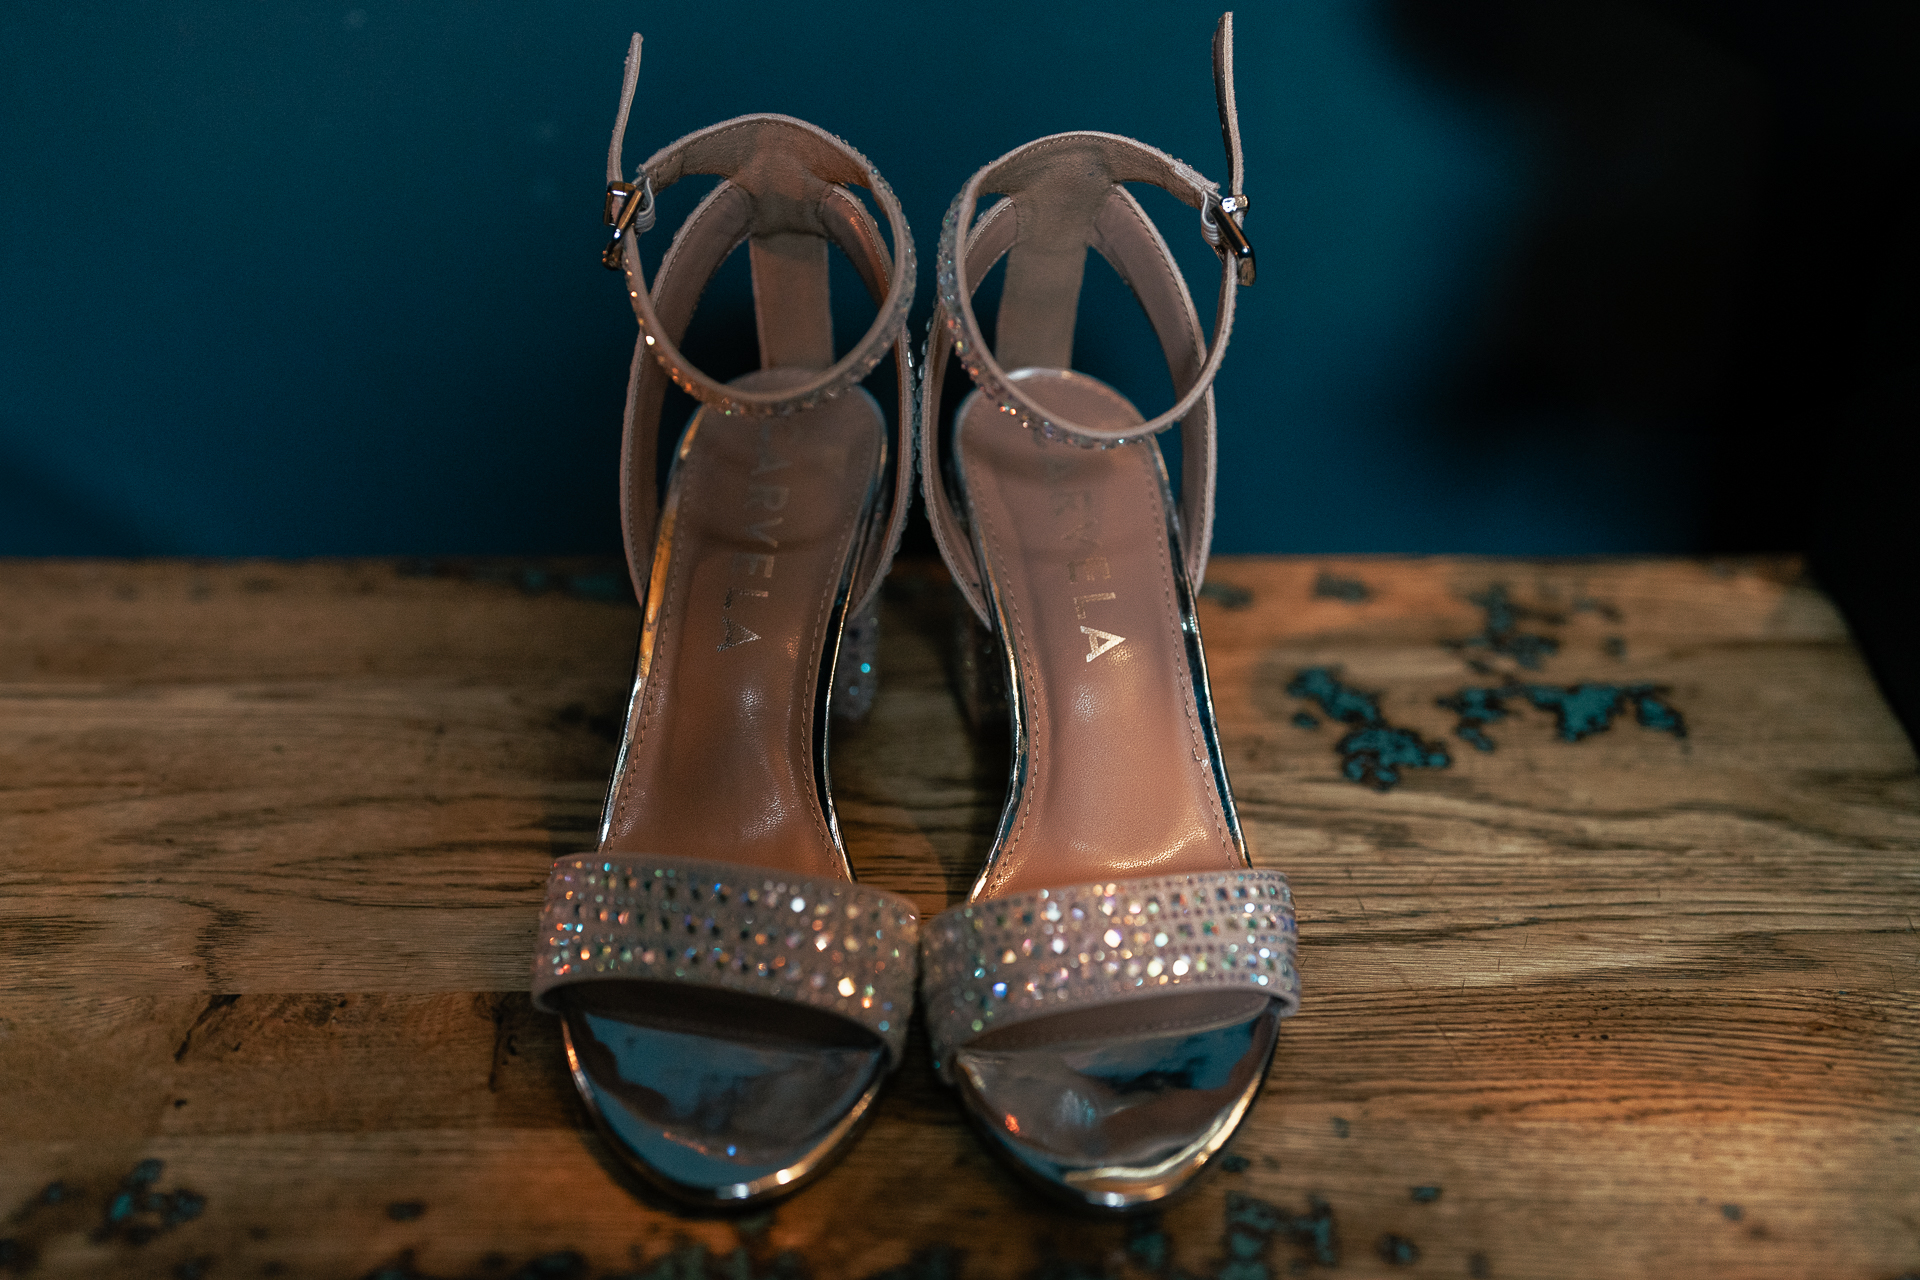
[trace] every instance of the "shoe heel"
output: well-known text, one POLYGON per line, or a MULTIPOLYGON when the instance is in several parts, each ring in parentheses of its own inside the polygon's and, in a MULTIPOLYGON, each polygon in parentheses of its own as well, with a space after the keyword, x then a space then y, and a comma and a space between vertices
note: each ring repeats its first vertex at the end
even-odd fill
POLYGON ((871 712, 880 678, 878 648, 878 603, 863 612, 848 617, 841 643, 830 704, 832 718, 838 723, 853 725, 863 723, 871 712))
POLYGON ((983 625, 955 587, 952 607, 954 622, 950 634, 950 668, 955 696, 970 728, 976 731, 1005 727, 1008 713, 1007 688, 1000 644, 997 637, 983 625))

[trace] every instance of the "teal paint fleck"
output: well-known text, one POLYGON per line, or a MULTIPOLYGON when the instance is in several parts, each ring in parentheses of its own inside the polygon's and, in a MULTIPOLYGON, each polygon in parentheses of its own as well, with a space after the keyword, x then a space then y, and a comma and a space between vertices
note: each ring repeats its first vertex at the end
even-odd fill
POLYGON ((1415 731, 1390 725, 1378 709, 1377 696, 1344 686, 1331 668, 1318 667, 1300 670, 1286 687, 1287 694, 1316 702, 1330 718, 1357 727, 1334 745, 1342 760, 1342 774, 1351 781, 1385 791, 1400 782, 1403 768, 1447 768, 1452 760, 1443 747, 1424 741, 1415 731))
POLYGON ((511 1280, 583 1280, 588 1270, 586 1260, 578 1253, 568 1249, 545 1254, 529 1262, 512 1274, 511 1280))
POLYGON ((1482 726, 1500 722, 1509 714, 1504 705, 1505 692, 1496 688, 1463 688, 1454 695, 1437 699, 1436 705, 1454 711, 1459 718, 1454 733, 1481 752, 1492 752, 1496 747, 1495 741, 1483 731, 1482 726))
POLYGON ((633 600, 630 578, 612 573, 575 574, 569 579, 568 586, 570 593, 583 598, 610 603, 623 603, 633 600))
POLYGON ((872 1274, 866 1280, 958 1280, 963 1252, 948 1245, 936 1244, 917 1251, 905 1264, 872 1274))
POLYGON ((1342 739, 1337 746, 1344 758, 1342 773, 1351 781, 1373 786, 1376 790, 1387 791, 1399 782, 1401 768, 1444 768, 1450 765, 1451 758, 1444 749, 1424 741, 1414 731, 1386 726, 1359 730, 1342 739))
POLYGON ((1309 1246, 1316 1264, 1331 1268, 1339 1266, 1339 1248, 1331 1206, 1319 1197, 1309 1196, 1309 1213, 1295 1218, 1289 1227, 1295 1241, 1309 1246))
POLYGON ((1234 1154, 1229 1154, 1221 1158, 1221 1166, 1226 1172, 1233 1173, 1244 1172, 1250 1165, 1250 1161, 1245 1157, 1234 1154))
POLYGON ((705 1245, 695 1243, 666 1254, 646 1270, 624 1275, 618 1280, 708 1280, 708 1251, 705 1245))
POLYGON ((413 1266, 413 1255, 411 1251, 404 1251, 396 1265, 379 1268, 369 1273, 361 1280, 423 1280, 420 1274, 413 1266))
POLYGON ((1688 736, 1682 713, 1663 699, 1669 689, 1653 684, 1618 685, 1603 683, 1585 683, 1569 686, 1511 683, 1504 686, 1463 688, 1452 695, 1435 700, 1437 705, 1455 712, 1459 719, 1454 733, 1482 751, 1493 751, 1496 744, 1482 727, 1503 720, 1509 714, 1508 703, 1517 698, 1555 714, 1557 735, 1565 742, 1576 742, 1609 729, 1618 714, 1629 709, 1640 726, 1681 738, 1688 736))
POLYGON ((1265 1258, 1273 1235, 1290 1224, 1291 1217, 1268 1202, 1236 1192, 1229 1192, 1226 1198, 1226 1260, 1211 1280, 1270 1280, 1273 1273, 1265 1258))
POLYGON ((1350 1134, 1350 1124, 1345 1118, 1336 1116, 1331 1119, 1332 1127, 1337 1137, 1344 1138, 1350 1134))
POLYGON ((1432 1203, 1440 1197, 1442 1189, 1436 1185, 1422 1185, 1410 1188, 1410 1198, 1417 1203, 1432 1203))
POLYGON ((1578 741, 1610 728, 1615 711, 1622 705, 1621 690, 1609 685, 1583 684, 1563 689, 1549 686, 1524 686, 1521 691, 1534 705, 1555 713, 1560 737, 1566 741, 1578 741))
POLYGON ((1140 1268, 1157 1275, 1167 1270, 1171 1257, 1171 1245, 1158 1213, 1148 1212, 1128 1219, 1126 1248, 1129 1256, 1140 1268))
POLYGON ((163 1226, 170 1227, 181 1225, 198 1217, 204 1210, 206 1203, 205 1197, 184 1189, 159 1198, 160 1204, 152 1206, 162 1214, 163 1226))
POLYGON ((1730 1203, 1720 1205, 1721 1214, 1728 1220, 1735 1222, 1741 1221, 1745 1213, 1741 1205, 1730 1203))
POLYGON ((1569 687, 1529 684, 1518 687, 1533 705, 1555 713, 1559 735, 1564 741, 1576 742, 1610 727, 1614 716, 1631 705, 1637 724, 1684 738, 1687 732, 1681 714, 1659 697, 1668 690, 1649 684, 1622 686, 1588 683, 1569 687))
MULTIPOLYGON (((1469 596, 1469 601, 1484 610, 1486 621, 1481 632, 1464 640, 1449 642, 1449 647, 1461 650, 1481 650, 1511 658, 1525 669, 1539 670, 1545 659, 1558 652, 1560 642, 1548 636, 1520 631, 1519 624, 1523 618, 1538 618, 1549 621, 1559 621, 1551 615, 1513 605, 1504 584, 1494 584, 1485 593, 1469 596)), ((1472 663, 1477 669, 1486 670, 1483 663, 1472 663)))
POLYGON ((1376 1253, 1391 1266, 1407 1266, 1419 1261, 1420 1251, 1415 1243, 1396 1234, 1388 1233, 1382 1235, 1376 1242, 1376 1253))
POLYGON ((1303 729, 1312 730, 1319 728, 1321 722, 1309 712, 1302 711, 1292 716, 1292 722, 1295 726, 1303 729))
POLYGON ((1315 701, 1330 718, 1340 722, 1373 725, 1383 723, 1375 696, 1345 687, 1337 678, 1333 669, 1317 667, 1300 670, 1286 687, 1286 692, 1295 697, 1315 701))
POLYGON ((1230 584, 1213 580, 1209 580, 1203 584, 1198 593, 1200 598, 1210 600, 1229 610, 1243 609, 1252 605, 1255 596, 1251 590, 1230 584))
POLYGON ((1658 695, 1665 693, 1666 689, 1648 685, 1637 685, 1629 688, 1626 693, 1633 701, 1636 722, 1643 727, 1669 733, 1676 737, 1686 737, 1686 727, 1679 711, 1662 701, 1658 695))
POLYGON ((1339 578, 1322 569, 1316 579, 1313 592, 1315 598, 1335 599, 1350 603, 1363 603, 1372 598, 1372 593, 1365 583, 1356 579, 1339 578))
POLYGON ((183 1188, 168 1193, 152 1189, 166 1167, 160 1159, 147 1159, 136 1164, 106 1201, 101 1222, 90 1234, 91 1239, 100 1242, 117 1237, 137 1246, 146 1244, 159 1235, 196 1219, 204 1212, 207 1202, 204 1196, 183 1188))
POLYGON ((733 1223, 735 1233, 743 1240, 756 1240, 770 1229, 775 1220, 775 1214, 771 1209, 741 1217, 733 1223))

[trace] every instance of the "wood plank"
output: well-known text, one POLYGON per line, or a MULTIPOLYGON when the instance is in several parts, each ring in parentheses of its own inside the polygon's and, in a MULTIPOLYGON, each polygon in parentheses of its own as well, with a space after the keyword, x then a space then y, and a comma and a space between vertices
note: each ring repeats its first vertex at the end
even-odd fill
MULTIPOLYGON (((1920 771, 1832 610, 1790 562, 1219 559, 1202 613, 1223 736, 1256 859, 1288 870, 1300 901, 1306 1006, 1288 1026, 1267 1092, 1225 1169, 1145 1226, 1083 1221, 1042 1205, 978 1148, 915 1041, 872 1129, 844 1166, 773 1213, 737 1222, 689 1217, 632 1192, 571 1101, 553 1027, 524 997, 541 884, 550 858, 589 846, 626 690, 636 614, 607 564, 0 562, 0 1078, 0 1216, 60 1179, 73 1194, 0 1226, 38 1275, 152 1275, 206 1257, 214 1275, 363 1275, 404 1258, 421 1275, 495 1275, 569 1248, 589 1271, 823 1276, 1054 1275, 1274 1275, 1317 1266, 1310 1197, 1326 1205, 1344 1274, 1891 1276, 1920 1265, 1920 1087, 1911 1068, 1920 1045, 1920 771), (1631 720, 1570 744, 1531 703, 1485 729, 1496 750, 1474 750, 1436 699, 1508 683, 1657 685, 1688 726, 1681 739, 1631 720), (1380 791, 1341 776, 1340 726, 1287 685, 1316 665, 1376 699, 1382 717, 1450 755, 1380 791), (157 1188, 204 1194, 206 1212, 139 1245, 88 1238, 126 1172, 147 1157, 167 1161, 157 1188), (1537 669, 1488 644, 1484 598, 1497 583, 1522 611, 1514 630, 1559 643, 1537 669), (1406 1266, 1377 1251, 1389 1234, 1419 1249, 1406 1266)), ((835 795, 857 869, 934 912, 962 895, 990 840, 1004 782, 1004 746, 965 730, 945 683, 953 600, 935 566, 905 565, 889 583, 876 714, 834 742, 835 795)))
MULTIPOLYGON (((1349 1269, 1369 1274, 1369 1244, 1390 1231, 1431 1250, 1486 1253, 1502 1275, 1596 1274, 1559 1256, 1558 1239, 1613 1237, 1624 1250, 1605 1274, 1754 1265, 1758 1274, 1831 1274, 1842 1261, 1894 1266, 1898 1249, 1862 1249, 1876 1234, 1898 1245, 1897 1217, 1920 1212, 1912 1185, 1875 1189, 1870 1171, 1903 1168, 1915 1153, 1913 1033, 1896 1002, 1859 998, 1635 999, 1577 990, 1533 993, 1521 1003, 1488 991, 1443 1027, 1422 995, 1335 1001, 1293 1024, 1258 1124, 1235 1144, 1249 1170, 1216 1176, 1164 1220, 1179 1262, 1195 1272, 1218 1260, 1225 1192, 1240 1190, 1304 1214, 1310 1196, 1330 1204, 1349 1269), (1442 1188, 1431 1206, 1412 1199, 1414 1186, 1442 1188), (1740 1206, 1737 1231, 1720 1207, 1740 1206)), ((83 1101, 69 1090, 16 1149, 78 1186, 106 1190, 142 1155, 168 1160, 171 1180, 209 1197, 206 1223, 165 1242, 191 1251, 203 1237, 243 1243, 222 1264, 291 1263, 313 1274, 361 1274, 411 1248, 429 1274, 470 1272, 485 1255, 579 1250, 606 1270, 663 1253, 680 1236, 729 1252, 737 1234, 728 1224, 636 1210, 594 1137, 577 1134, 549 1021, 512 996, 498 1024, 488 999, 439 996, 244 998, 193 1026, 193 1005, 176 1000, 169 1021, 193 1031, 137 1142, 126 1142, 125 1116, 86 1133, 83 1101), (318 1220, 354 1227, 330 1238, 247 1235, 255 1226, 318 1220), (386 1205, 421 1201, 432 1213, 404 1231, 385 1216, 386 1205), (496 1058, 502 1034, 520 1043, 496 1058), (410 1069, 379 1071, 399 1055, 410 1069)), ((869 1275, 932 1243, 969 1254, 971 1274, 1020 1274, 1040 1240, 1093 1265, 1124 1246, 1127 1231, 1061 1220, 985 1160, 918 1059, 887 1098, 881 1119, 844 1170, 776 1213, 759 1248, 800 1250, 818 1274, 869 1275), (832 1182, 890 1187, 884 1220, 861 1221, 832 1182), (984 1240, 965 1227, 990 1194, 994 1231, 984 1240)), ((71 1229, 56 1236, 48 1263, 86 1273, 131 1251, 87 1241, 71 1229)), ((119 1001, 87 1021, 98 1047, 155 1021, 138 1001, 119 1001)), ((12 1178, 0 1190, 19 1201, 36 1187, 12 1178)), ((162 1041, 149 1063, 173 1061, 162 1041)))

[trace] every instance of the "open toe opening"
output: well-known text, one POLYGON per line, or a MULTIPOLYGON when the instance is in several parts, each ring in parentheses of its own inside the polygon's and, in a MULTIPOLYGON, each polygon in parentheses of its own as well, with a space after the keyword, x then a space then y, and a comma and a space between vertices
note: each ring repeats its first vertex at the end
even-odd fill
POLYGON ((960 1093, 975 1118, 1017 1164, 1049 1187, 1101 1208, 1124 1208, 1149 1203, 1176 1192, 1228 1141, 1260 1089, 1277 1040, 1282 1004, 1260 995, 1226 992, 1190 994, 1035 1019, 981 1037, 955 1053, 960 1093))
POLYGON ((799 1185, 859 1129, 887 1072, 887 1049, 877 1036, 835 1014, 768 998, 647 981, 586 982, 556 991, 574 1083, 620 1154, 657 1185, 684 1198, 707 1202, 745 1201, 799 1185))

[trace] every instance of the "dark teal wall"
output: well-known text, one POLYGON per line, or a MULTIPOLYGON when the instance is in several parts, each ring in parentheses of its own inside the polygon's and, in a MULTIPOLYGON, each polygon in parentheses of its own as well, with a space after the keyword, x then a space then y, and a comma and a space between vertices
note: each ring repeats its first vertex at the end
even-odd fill
MULTIPOLYGON (((1209 3, 975 3, 966 7, 739 3, 111 3, 6 5, 0 21, 0 554, 538 553, 616 549, 614 462, 631 320, 619 287, 598 265, 603 154, 628 30, 648 37, 628 156, 636 159, 691 128, 744 111, 783 110, 838 132, 875 160, 902 198, 927 260, 949 196, 976 166, 1037 134, 1084 126, 1135 135, 1223 176, 1208 70, 1209 3)), ((1465 71, 1396 7, 1349 0, 1276 0, 1239 12, 1240 89, 1261 281, 1247 293, 1219 390, 1224 428, 1219 550, 1563 552, 1686 549, 1707 543, 1713 463, 1686 416, 1699 406, 1656 378, 1652 401, 1597 393, 1577 376, 1490 408, 1456 392, 1493 351, 1530 326, 1526 284, 1564 180, 1553 108, 1512 78, 1465 71)), ((1152 400, 1166 385, 1142 323, 1100 305, 1082 312, 1088 363, 1152 400)), ((1624 83, 1655 66, 1655 89, 1723 56, 1668 19, 1619 58, 1624 83), (1644 52, 1677 48, 1680 71, 1644 52)), ((1735 136, 1746 80, 1707 79, 1704 149, 1735 136)), ((1188 211, 1170 205, 1164 229, 1210 295, 1213 264, 1188 211)), ((1655 295, 1600 310, 1595 327, 1631 331, 1666 304, 1655 295)), ((1561 342, 1597 352, 1603 393, 1614 348, 1605 336, 1561 342)))

